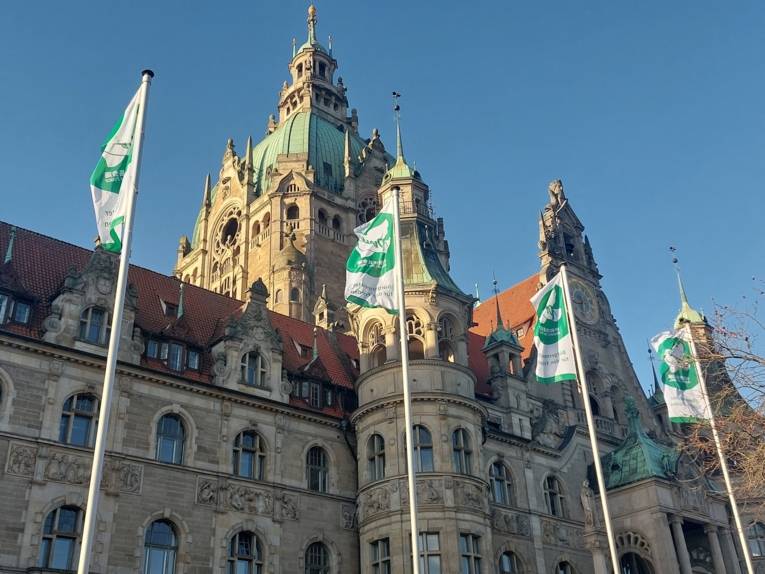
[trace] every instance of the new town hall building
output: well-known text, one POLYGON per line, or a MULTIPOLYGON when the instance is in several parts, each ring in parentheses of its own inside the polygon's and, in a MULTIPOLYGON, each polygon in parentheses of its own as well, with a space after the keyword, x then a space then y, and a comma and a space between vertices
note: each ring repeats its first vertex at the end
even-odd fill
MULTIPOLYGON (((631 574, 740 574, 741 550, 733 539, 724 495, 671 447, 675 430, 668 424, 660 390, 648 399, 640 387, 603 291, 593 250, 560 182, 553 182, 540 219, 539 268, 518 285, 479 305, 451 280, 444 222, 433 214, 426 179, 405 160, 401 142, 387 150, 376 131, 363 138, 331 51, 317 42, 315 8, 309 10, 307 42, 296 48, 266 137, 239 152, 229 140, 217 175, 206 180, 193 236, 181 238, 173 276, 131 267, 91 571, 117 574, 404 573, 411 572, 398 323, 382 310, 347 307, 343 300, 344 262, 354 243, 353 227, 369 219, 396 186, 402 191, 402 230, 420 523, 420 571, 429 574, 606 574, 607 547, 594 484, 582 400, 594 408, 623 572, 631 574), (568 263, 592 396, 582 398, 575 383, 543 386, 534 382, 531 296, 564 262, 568 263)), ((58 573, 76 568, 116 279, 116 259, 100 249, 92 251, 0 222, 0 573, 58 573)), ((684 303, 678 321, 690 321, 699 336, 709 336, 704 318, 684 303)), ((752 552, 765 554, 764 529, 752 529, 752 552)))

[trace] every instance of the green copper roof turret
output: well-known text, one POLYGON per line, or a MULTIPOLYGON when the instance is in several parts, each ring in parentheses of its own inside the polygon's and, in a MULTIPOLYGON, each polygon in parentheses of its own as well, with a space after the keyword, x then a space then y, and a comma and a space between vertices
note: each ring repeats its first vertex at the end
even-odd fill
POLYGON ((650 478, 673 479, 676 473, 679 453, 676 449, 658 443, 649 437, 641 426, 638 410, 632 397, 627 397, 625 401, 629 428, 627 437, 617 449, 601 457, 604 473, 604 478, 607 490, 616 488, 642 480, 650 478))
POLYGON ((676 269, 681 302, 681 308, 675 320, 675 328, 679 328, 683 323, 704 323, 706 320, 703 314, 693 308, 689 305, 687 297, 680 274, 679 269, 676 269))

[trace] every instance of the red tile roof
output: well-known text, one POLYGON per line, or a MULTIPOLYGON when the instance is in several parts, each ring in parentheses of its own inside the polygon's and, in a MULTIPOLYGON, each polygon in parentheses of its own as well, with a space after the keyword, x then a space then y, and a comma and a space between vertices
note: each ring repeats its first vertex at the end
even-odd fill
MULTIPOLYGON (((138 306, 135 323, 146 335, 165 336, 207 351, 220 337, 227 322, 241 314, 243 302, 188 284, 184 284, 184 315, 179 319, 166 316, 161 301, 178 306, 181 281, 174 277, 161 274, 132 264, 129 271, 129 283, 135 286, 138 292, 138 306)), ((33 298, 33 310, 29 325, 4 324, 3 330, 37 338, 43 335, 43 321, 49 315, 51 302, 58 296, 70 269, 77 273, 86 266, 92 255, 90 250, 25 229, 16 227, 11 264, 0 266, 0 275, 21 283, 26 296, 33 298)), ((332 382, 348 389, 353 389, 353 382, 358 375, 357 369, 358 349, 355 338, 318 329, 317 342, 324 369, 332 382)), ((298 353, 293 341, 310 349, 313 345, 313 325, 269 311, 271 322, 284 341, 283 366, 290 374, 300 373, 305 365, 311 361, 312 355, 303 356, 298 353)), ((183 375, 196 380, 210 380, 210 357, 205 352, 199 374, 188 370, 183 375)), ((0 221, 0 257, 6 253, 10 237, 11 225, 0 221)), ((144 359, 143 364, 156 370, 167 370, 163 362, 144 359)))

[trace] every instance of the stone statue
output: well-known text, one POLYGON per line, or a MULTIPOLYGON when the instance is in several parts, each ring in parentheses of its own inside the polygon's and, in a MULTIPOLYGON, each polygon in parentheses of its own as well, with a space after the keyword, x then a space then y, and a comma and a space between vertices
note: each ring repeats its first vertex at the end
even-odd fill
POLYGON ((550 205, 553 207, 558 207, 563 204, 566 199, 565 196, 562 182, 559 178, 558 180, 551 181, 548 187, 548 191, 550 196, 550 205))
POLYGON ((585 517, 585 525, 588 527, 593 527, 596 523, 596 512, 594 498, 594 492, 589 483, 589 480, 585 479, 580 490, 580 498, 585 517))

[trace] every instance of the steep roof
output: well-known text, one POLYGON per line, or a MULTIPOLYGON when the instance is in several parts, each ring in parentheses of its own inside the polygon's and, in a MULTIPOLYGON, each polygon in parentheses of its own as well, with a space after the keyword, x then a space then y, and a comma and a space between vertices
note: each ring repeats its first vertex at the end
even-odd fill
MULTIPOLYGON (((161 302, 178 305, 181 281, 174 277, 161 274, 132 264, 129 270, 129 283, 137 287, 138 295, 136 323, 147 335, 168 336, 206 351, 222 336, 225 323, 239 315, 245 303, 190 284, 184 284, 184 313, 181 319, 166 316, 161 302)), ((0 329, 39 339, 44 335, 43 322, 50 313, 50 306, 60 292, 69 273, 83 270, 94 253, 90 250, 22 228, 17 227, 12 260, 13 270, 21 280, 26 291, 34 300, 30 322, 26 326, 9 323, 1 325, 0 329)), ((317 341, 325 370, 334 384, 351 389, 358 374, 355 365, 358 354, 356 342, 352 337, 319 329, 317 341)), ((300 373, 312 357, 298 352, 296 345, 310 348, 313 343, 313 325, 269 311, 270 322, 284 340, 283 366, 290 373, 300 373)), ((11 225, 0 221, 0 252, 4 253, 10 238, 11 225)), ((204 356, 200 376, 192 375, 195 380, 209 380, 210 357, 204 356)), ((150 368, 166 370, 161 362, 148 360, 143 363, 150 368)))

